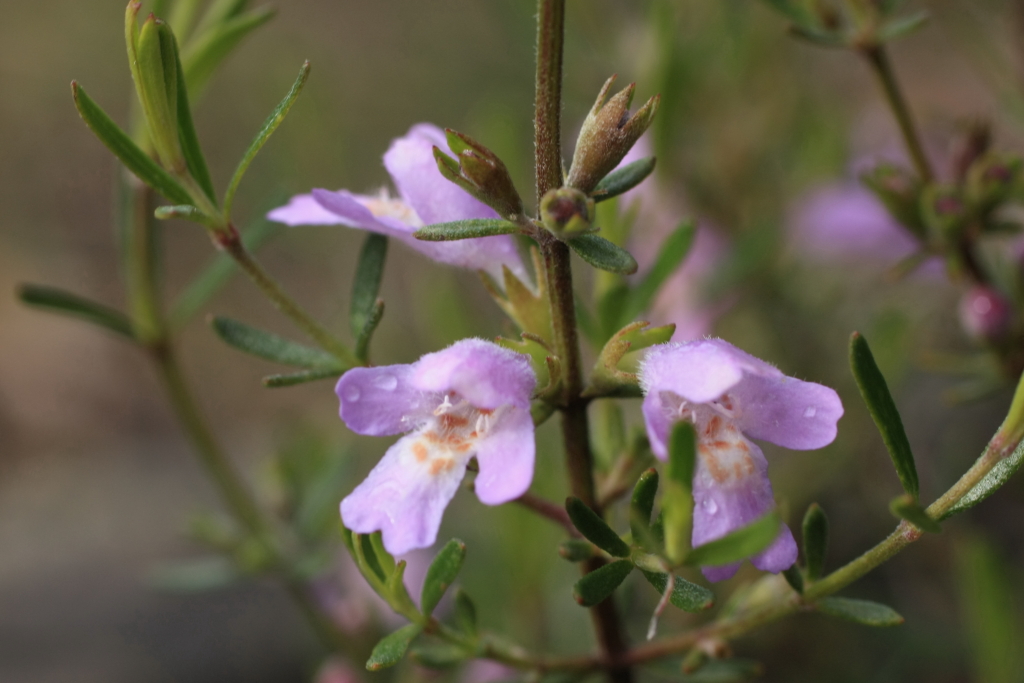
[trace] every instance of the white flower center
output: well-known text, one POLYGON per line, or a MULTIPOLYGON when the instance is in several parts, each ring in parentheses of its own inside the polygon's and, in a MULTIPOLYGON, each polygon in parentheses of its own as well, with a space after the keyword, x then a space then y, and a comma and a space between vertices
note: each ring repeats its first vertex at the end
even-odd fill
POLYGON ((391 197, 386 189, 382 188, 376 197, 360 197, 361 203, 376 217, 388 217, 396 219, 408 225, 418 227, 422 225, 422 221, 413 209, 401 199, 391 197))
POLYGON ((449 471, 458 465, 463 465, 475 454, 477 441, 487 435, 493 420, 504 409, 490 410, 477 408, 454 393, 444 394, 443 399, 433 411, 432 416, 417 430, 415 439, 410 441, 408 447, 411 465, 425 468, 430 475, 436 476, 449 471))
POLYGON ((683 420, 694 424, 697 435, 698 457, 697 477, 701 477, 706 485, 737 485, 756 473, 755 462, 751 455, 751 445, 736 424, 737 417, 733 398, 727 394, 709 403, 691 403, 674 394, 666 392, 662 396, 665 405, 672 413, 672 420, 683 420))

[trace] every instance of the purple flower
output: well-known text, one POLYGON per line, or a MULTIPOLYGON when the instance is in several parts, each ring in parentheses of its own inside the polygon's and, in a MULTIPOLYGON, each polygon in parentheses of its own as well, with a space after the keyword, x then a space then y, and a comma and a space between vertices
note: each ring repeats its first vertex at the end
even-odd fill
MULTIPOLYGON (((828 387, 787 377, 777 369, 718 338, 684 343, 668 343, 652 347, 643 361, 639 375, 645 396, 642 408, 653 453, 663 461, 667 456, 666 444, 673 423, 684 420, 694 423, 698 436, 698 460, 693 482, 694 506, 692 543, 695 547, 721 537, 756 520, 776 507, 763 453, 749 438, 762 439, 792 449, 816 449, 833 442, 837 432, 836 424, 844 411, 837 393, 828 387)), ((768 548, 750 559, 758 569, 778 573, 794 564, 798 552, 790 529, 782 524, 778 537, 768 548)), ((736 564, 701 568, 711 582, 729 579, 740 566, 736 564)))
POLYGON ((384 164, 398 190, 399 198, 393 198, 383 189, 378 196, 359 195, 342 190, 336 192, 320 189, 292 197, 289 203, 268 213, 269 219, 291 225, 343 225, 387 235, 438 262, 487 272, 502 282, 502 266, 506 266, 523 281, 528 281, 513 238, 505 235, 446 242, 425 242, 412 236, 423 225, 477 218, 499 218, 497 213, 443 177, 437 169, 432 150, 434 145, 451 156, 443 131, 432 124, 417 124, 403 137, 395 139, 384 156, 384 164))
POLYGON ((349 428, 359 434, 381 436, 408 433, 389 448, 382 459, 361 484, 341 502, 341 515, 347 527, 357 533, 382 532, 384 547, 395 556, 434 544, 445 507, 455 495, 470 459, 475 456, 480 467, 474 490, 484 504, 495 505, 513 500, 526 492, 532 480, 535 448, 530 400, 537 381, 528 357, 480 339, 465 339, 439 352, 424 355, 414 364, 352 369, 342 376, 335 389, 341 402, 340 415, 349 428))

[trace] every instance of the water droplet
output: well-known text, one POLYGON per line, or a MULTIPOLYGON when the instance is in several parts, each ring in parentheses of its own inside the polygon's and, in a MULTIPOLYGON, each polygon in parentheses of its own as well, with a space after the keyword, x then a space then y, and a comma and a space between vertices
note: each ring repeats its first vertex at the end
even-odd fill
POLYGON ((803 414, 804 418, 811 418, 815 417, 816 413, 816 408, 812 407, 807 407, 803 414))
POLYGON ((345 400, 349 402, 353 402, 358 401, 361 395, 359 388, 353 385, 349 385, 344 391, 344 396, 345 400))
POLYGON ((718 506, 716 502, 711 498, 707 498, 702 502, 702 506, 706 512, 710 515, 716 514, 718 510, 718 506))
POLYGON ((392 391, 398 386, 398 380, 396 376, 388 374, 377 376, 374 382, 376 387, 386 391, 392 391))

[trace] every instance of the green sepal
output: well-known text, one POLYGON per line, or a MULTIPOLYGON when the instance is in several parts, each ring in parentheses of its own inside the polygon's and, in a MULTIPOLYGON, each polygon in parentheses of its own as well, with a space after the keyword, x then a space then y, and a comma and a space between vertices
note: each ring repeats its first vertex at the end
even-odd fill
MULTIPOLYGON (((714 604, 714 594, 707 588, 688 581, 678 576, 674 576, 673 590, 669 600, 672 605, 687 612, 695 613, 710 609, 714 604)), ((640 569, 645 578, 660 594, 664 594, 667 585, 668 575, 660 572, 652 572, 640 569)))
POLYGON ((173 177, 137 146, 97 104, 88 96, 83 88, 73 81, 71 85, 76 107, 82 119, 97 137, 126 167, 144 183, 171 201, 183 205, 192 203, 192 197, 173 177))
POLYGON ((305 61, 300 69, 299 74, 286 96, 277 106, 263 124, 241 159, 228 185, 224 198, 224 214, 230 216, 235 194, 242 179, 250 164, 271 136, 283 121, 300 93, 310 73, 310 61, 305 61))
POLYGON ((630 526, 635 541, 650 536, 650 522, 659 482, 659 476, 656 469, 650 468, 641 474, 633 490, 630 506, 630 526))
MULTIPOLYGON (((385 586, 387 593, 386 598, 389 604, 395 611, 406 616, 415 615, 418 611, 409 594, 404 581, 404 575, 407 565, 406 560, 402 560, 397 563, 385 582, 385 586)), ((382 557, 378 552, 377 558, 382 557)), ((391 557, 388 553, 387 557, 391 557)))
POLYGON ((208 30, 197 30, 195 39, 190 40, 182 59, 186 82, 189 90, 194 96, 201 91, 221 61, 251 32, 271 19, 277 11, 270 7, 263 7, 219 21, 208 30))
POLYGON ((519 327, 521 331, 530 333, 548 343, 552 338, 552 323, 543 264, 537 247, 531 247, 530 252, 534 272, 538 280, 536 291, 517 277, 506 265, 502 267, 503 288, 486 271, 479 271, 484 286, 495 302, 519 327))
POLYGON ((255 328, 229 318, 217 316, 212 318, 211 323, 215 332, 226 343, 242 351, 283 364, 309 368, 344 370, 335 357, 319 349, 302 345, 266 331, 255 328))
POLYGON ((464 543, 457 539, 452 539, 437 553, 428 569, 421 594, 421 608, 423 615, 429 617, 451 584, 457 576, 465 559, 466 547, 464 543))
POLYGON ((627 353, 642 350, 651 346, 669 341, 675 330, 674 324, 656 327, 648 327, 649 323, 645 321, 638 321, 625 326, 614 334, 605 344, 594 367, 589 386, 583 392, 584 397, 602 396, 637 397, 642 396, 636 374, 621 371, 618 366, 627 353))
POLYGON ((17 287, 16 295, 24 304, 51 312, 74 317, 87 321, 128 338, 135 339, 131 321, 124 313, 112 308, 58 288, 32 284, 22 284, 17 287))
POLYGON ((684 563, 690 566, 718 566, 740 561, 756 554, 768 547, 778 536, 781 522, 775 513, 769 513, 756 521, 725 536, 695 548, 687 554, 684 563))
POLYGON ((349 320, 353 336, 359 336, 372 316, 382 281, 388 246, 388 237, 370 232, 365 239, 360 252, 352 289, 349 320))
POLYGON ((907 521, 923 531, 931 533, 940 533, 942 529, 939 523, 930 517, 927 513, 913 497, 908 494, 903 494, 893 499, 890 503, 890 511, 897 517, 907 521))
POLYGON ((836 597, 826 597, 816 601, 816 607, 819 612, 869 626, 878 627, 887 627, 894 626, 904 623, 904 618, 893 609, 882 604, 864 600, 836 597))
POLYGON ((520 233, 521 229, 514 223, 501 219, 467 219, 456 221, 427 225, 417 230, 413 235, 417 239, 425 241, 451 241, 482 237, 520 233))
POLYGON ((690 551, 693 506, 692 485, 697 455, 697 438, 694 426, 688 422, 676 422, 671 431, 668 446, 668 463, 664 485, 664 492, 662 502, 662 517, 665 548, 668 558, 674 563, 680 563, 690 551))
POLYGON ((605 521, 579 498, 569 496, 566 501, 566 509, 573 524, 585 537, 599 547, 615 557, 630 557, 630 549, 624 540, 609 527, 605 521))
POLYGON ((474 655, 459 645, 448 643, 434 643, 429 645, 420 645, 411 649, 409 655, 419 665, 432 669, 448 669, 458 665, 474 655))
POLYGON ((656 157, 648 157, 630 163, 615 170, 603 178, 591 193, 591 195, 597 203, 620 195, 632 189, 638 185, 652 173, 656 164, 656 157))
MULTIPOLYGON (((944 514, 940 521, 953 515, 964 511, 976 505, 996 491, 1016 473, 1024 462, 1024 441, 1021 441, 1009 456, 1001 460, 989 471, 987 475, 944 514)), ((982 458, 987 456, 983 453, 982 458)))
POLYGON ((410 644, 422 631, 422 626, 418 624, 408 624, 380 640, 373 649, 366 665, 367 671, 378 671, 393 666, 398 663, 405 654, 410 644))
POLYGON ((564 559, 570 562, 581 562, 601 555, 598 548, 590 542, 584 539, 571 538, 564 541, 559 545, 558 553, 564 559))
POLYGON ((823 574, 829 539, 829 525, 827 517, 823 509, 816 503, 812 503, 808 508, 802 523, 802 530, 807 578, 812 581, 819 579, 823 574))
POLYGON ((631 560, 626 559, 612 562, 601 567, 587 574, 575 583, 573 589, 573 599, 582 606, 591 607, 601 602, 612 594, 631 572, 634 566, 631 560))
POLYGON ((851 368, 863 398, 887 448, 904 490, 916 499, 919 493, 919 482, 913 455, 899 412, 893 400, 884 377, 878 367, 865 338, 855 331, 851 336, 849 351, 851 368))
POLYGON ((173 36, 165 22, 150 15, 141 27, 136 45, 140 82, 136 84, 151 139, 163 166, 174 172, 183 173, 187 168, 179 140, 177 98, 178 93, 176 64, 177 54, 173 36))
POLYGON ((549 360, 555 360, 550 349, 545 341, 536 335, 524 332, 519 341, 498 336, 494 341, 498 345, 521 354, 529 356, 537 381, 534 397, 547 396, 554 393, 560 386, 560 373, 551 374, 549 360), (557 383, 552 385, 552 378, 557 383))
POLYGON ((455 627, 462 633, 470 637, 474 637, 478 634, 477 613, 475 605, 470 597, 465 590, 458 588, 455 593, 454 600, 453 619, 455 627))
POLYGON ((587 263, 598 269, 623 275, 630 275, 637 271, 638 265, 634 257, 626 250, 595 234, 584 234, 567 240, 567 244, 587 263))
POLYGON ((799 567, 795 564, 782 572, 782 574, 791 588, 799 594, 802 594, 804 590, 804 580, 803 575, 799 567))

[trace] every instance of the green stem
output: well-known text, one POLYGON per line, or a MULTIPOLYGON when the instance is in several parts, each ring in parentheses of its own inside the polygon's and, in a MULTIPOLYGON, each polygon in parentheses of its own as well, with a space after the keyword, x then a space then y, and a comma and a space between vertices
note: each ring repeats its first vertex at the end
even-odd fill
POLYGON ((915 167, 922 180, 927 183, 933 181, 934 175, 922 145, 911 113, 897 81, 885 47, 881 45, 872 45, 860 51, 868 61, 883 89, 887 101, 897 120, 903 138, 915 167))
POLYGON ((211 233, 216 245, 231 257, 250 278, 278 310, 293 321, 296 326, 325 350, 332 354, 349 366, 358 366, 363 364, 350 349, 337 339, 298 305, 292 298, 288 296, 274 278, 267 273, 246 248, 237 230, 231 223, 223 230, 216 230, 211 233))
MULTIPOLYGON (((549 295, 555 350, 561 361, 563 377, 563 392, 559 407, 562 413, 561 423, 568 471, 573 494, 591 506, 595 506, 595 487, 593 477, 593 457, 590 446, 586 399, 581 398, 583 386, 580 353, 575 314, 570 256, 568 246, 552 237, 541 238, 541 249, 549 295)), ((565 7, 565 0, 538 0, 537 58, 535 116, 535 168, 538 206, 545 193, 562 185, 560 137, 560 120, 565 7)), ((614 600, 610 598, 591 608, 591 616, 608 674, 612 683, 631 683, 631 667, 621 662, 628 648, 614 600)), ((596 558, 583 563, 584 574, 603 566, 603 560, 596 558)))

